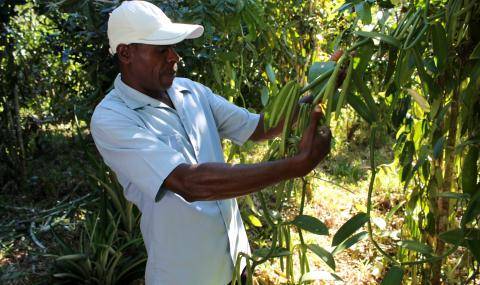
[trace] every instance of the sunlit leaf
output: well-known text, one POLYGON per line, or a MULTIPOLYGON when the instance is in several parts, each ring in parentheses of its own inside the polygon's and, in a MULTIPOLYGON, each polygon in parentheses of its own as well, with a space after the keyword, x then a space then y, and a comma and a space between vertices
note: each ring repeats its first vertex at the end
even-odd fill
MULTIPOLYGON (((291 252, 284 248, 275 248, 270 256, 271 258, 288 256, 292 254, 291 252)), ((259 257, 265 258, 267 255, 271 250, 271 248, 260 248, 253 252, 253 255, 259 257)))
POLYGON ((385 276, 381 283, 381 285, 397 285, 402 284, 403 274, 403 269, 397 266, 392 266, 385 276))
POLYGON ((335 270, 335 261, 331 253, 326 250, 323 248, 315 244, 308 244, 307 247, 324 261, 331 269, 335 270))
POLYGON ((414 251, 427 255, 429 255, 433 253, 433 249, 429 246, 425 244, 421 243, 417 241, 411 240, 403 240, 399 242, 399 244, 400 246, 410 250, 414 251))
POLYGON ((413 89, 408 88, 407 91, 408 94, 411 95, 414 100, 421 108, 424 112, 428 112, 430 111, 430 107, 427 100, 415 90, 413 89))
POLYGON ((368 237, 368 233, 365 231, 363 231, 353 235, 341 243, 337 246, 335 248, 332 253, 332 255, 338 254, 339 253, 346 249, 350 248, 351 247, 355 244, 367 238, 368 237))
POLYGON ((315 234, 320 235, 328 235, 328 229, 325 224, 316 218, 311 216, 305 215, 299 215, 292 221, 290 223, 302 229, 315 234))
POLYGON ((377 39, 386 43, 392 46, 399 48, 401 45, 400 41, 393 37, 388 35, 376 32, 359 31, 355 31, 354 33, 360 36, 377 39))
POLYGON ((248 215, 248 218, 250 222, 251 222, 253 226, 257 227, 261 227, 263 226, 260 220, 254 215, 248 215))
POLYGON ((365 213, 359 213, 354 216, 344 223, 335 234, 332 241, 332 246, 334 246, 338 245, 344 241, 363 226, 368 220, 369 218, 367 214, 365 213))

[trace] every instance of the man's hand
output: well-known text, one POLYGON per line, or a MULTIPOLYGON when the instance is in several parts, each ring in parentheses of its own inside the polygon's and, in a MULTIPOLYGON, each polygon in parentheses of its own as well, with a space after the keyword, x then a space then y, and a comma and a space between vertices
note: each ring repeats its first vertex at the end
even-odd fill
POLYGON ((311 170, 317 166, 320 161, 324 159, 326 155, 330 152, 330 147, 332 135, 330 129, 325 126, 318 127, 318 122, 323 116, 320 106, 317 105, 311 115, 311 118, 309 126, 304 132, 299 147, 299 152, 296 157, 299 161, 300 167, 303 171, 302 176, 308 174, 311 170))

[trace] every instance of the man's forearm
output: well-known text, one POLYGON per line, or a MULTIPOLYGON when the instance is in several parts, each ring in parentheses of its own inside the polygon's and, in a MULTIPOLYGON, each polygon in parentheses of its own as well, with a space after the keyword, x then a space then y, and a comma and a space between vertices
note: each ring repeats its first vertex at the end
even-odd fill
POLYGON ((296 157, 292 157, 281 160, 265 162, 247 165, 243 164, 237 165, 233 165, 225 163, 204 163, 196 165, 180 164, 165 181, 165 187, 177 193, 189 201, 206 200, 216 200, 237 197, 251 193, 284 180, 305 175, 306 170, 309 166, 303 166, 301 160, 296 157))

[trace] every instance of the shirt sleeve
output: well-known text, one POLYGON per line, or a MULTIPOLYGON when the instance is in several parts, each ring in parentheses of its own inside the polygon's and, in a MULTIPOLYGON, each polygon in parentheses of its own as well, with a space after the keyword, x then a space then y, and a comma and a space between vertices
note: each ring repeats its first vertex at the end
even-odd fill
POLYGON ((140 126, 126 116, 116 115, 111 110, 104 110, 102 114, 94 114, 91 123, 91 133, 97 147, 106 164, 118 175, 121 174, 127 178, 131 183, 135 185, 143 192, 156 201, 161 197, 164 191, 159 191, 164 181, 168 176, 179 164, 186 163, 185 159, 182 154, 173 149, 159 139, 147 129, 140 126))
POLYGON ((259 123, 260 115, 249 112, 247 109, 239 107, 231 103, 221 96, 215 94, 207 87, 207 94, 210 106, 219 132, 220 137, 230 139, 237 145, 241 145, 249 139, 259 123))

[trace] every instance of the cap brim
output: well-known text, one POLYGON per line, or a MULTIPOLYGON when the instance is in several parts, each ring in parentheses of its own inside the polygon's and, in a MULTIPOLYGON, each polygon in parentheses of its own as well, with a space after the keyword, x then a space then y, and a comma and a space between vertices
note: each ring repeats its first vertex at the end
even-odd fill
POLYGON ((178 43, 186 39, 192 39, 200 37, 203 34, 204 30, 203 26, 194 24, 189 24, 171 23, 166 25, 165 25, 160 29, 156 31, 144 38, 139 39, 138 43, 150 44, 159 45, 170 45, 178 43))

